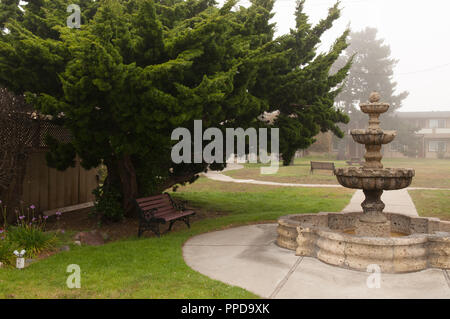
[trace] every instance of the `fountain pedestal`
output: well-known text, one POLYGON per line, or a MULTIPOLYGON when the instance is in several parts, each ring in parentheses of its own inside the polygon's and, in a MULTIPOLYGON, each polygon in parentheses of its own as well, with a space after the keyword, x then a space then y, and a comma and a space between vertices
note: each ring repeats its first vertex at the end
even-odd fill
POLYGON ((355 234, 360 236, 379 237, 389 237, 391 230, 391 226, 390 222, 382 212, 386 205, 381 201, 381 196, 384 190, 363 190, 366 197, 364 201, 361 205, 363 209, 364 214, 360 217, 356 224, 355 234))

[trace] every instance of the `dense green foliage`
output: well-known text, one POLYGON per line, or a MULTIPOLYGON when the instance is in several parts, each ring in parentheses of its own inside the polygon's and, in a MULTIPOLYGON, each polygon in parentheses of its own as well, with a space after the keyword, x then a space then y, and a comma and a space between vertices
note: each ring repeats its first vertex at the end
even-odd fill
MULTIPOLYGON (((265 111, 281 110, 280 116, 272 125, 280 128, 280 151, 288 156, 297 149, 307 147, 319 131, 331 130, 341 137, 337 124, 348 119, 333 107, 333 100, 349 68, 349 62, 333 76, 328 75, 330 68, 346 45, 347 32, 342 35, 328 53, 316 55, 316 48, 321 36, 340 15, 337 5, 331 9, 329 15, 315 26, 309 24, 300 1, 295 15, 298 26, 288 34, 274 39, 274 25, 270 23, 274 0, 252 0, 250 7, 236 7, 236 0, 229 0, 219 9, 213 0, 78 0, 41 0, 31 2, 8 19, 5 25, 9 31, 0 33, 0 84, 19 94, 25 93, 28 100, 42 113, 53 116, 53 121, 69 129, 73 137, 72 142, 64 145, 50 140, 51 152, 47 157, 49 165, 63 169, 73 164, 75 153, 81 158, 83 167, 92 168, 104 163, 109 171, 102 194, 119 188, 126 213, 133 213, 133 198, 159 192, 176 184, 194 181, 208 167, 208 163, 190 164, 174 164, 171 160, 171 132, 178 127, 193 128, 194 119, 201 119, 204 127, 256 127, 266 125, 257 119, 265 111), (82 11, 81 29, 67 28, 67 4, 78 3, 82 11)), ((9 2, 1 3, 11 11, 15 7, 9 2)), ((222 163, 209 168, 221 169, 222 163)))

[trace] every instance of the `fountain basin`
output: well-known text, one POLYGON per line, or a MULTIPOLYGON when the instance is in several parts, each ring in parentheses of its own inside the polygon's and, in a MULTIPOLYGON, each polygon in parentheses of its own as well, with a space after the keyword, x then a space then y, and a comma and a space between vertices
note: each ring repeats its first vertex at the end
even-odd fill
POLYGON ((356 129, 351 131, 351 134, 354 141, 360 144, 371 145, 378 145, 387 144, 393 141, 396 136, 396 131, 380 131, 366 130, 356 129))
POLYGON ((450 222, 441 221, 436 218, 410 217, 405 215, 389 213, 385 214, 391 225, 391 231, 405 236, 381 237, 369 237, 353 235, 352 231, 363 212, 354 213, 326 213, 290 215, 279 218, 277 244, 282 247, 296 251, 296 255, 314 257, 326 263, 344 268, 365 271, 368 265, 377 264, 384 273, 396 273, 417 271, 429 268, 435 268, 450 269, 450 222))
POLYGON ((414 169, 396 168, 372 168, 350 167, 343 168, 336 168, 334 172, 339 183, 346 188, 370 190, 396 190, 408 187, 411 183, 415 173, 414 169))

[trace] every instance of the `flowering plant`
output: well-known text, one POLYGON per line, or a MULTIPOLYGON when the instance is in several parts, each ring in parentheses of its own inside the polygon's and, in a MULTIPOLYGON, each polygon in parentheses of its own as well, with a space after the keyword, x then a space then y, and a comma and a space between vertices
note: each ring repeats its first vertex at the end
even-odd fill
POLYGON ((16 218, 16 225, 9 225, 5 222, 6 210, 6 206, 1 206, 0 209, 3 216, 4 222, 3 228, 0 228, 0 262, 7 264, 11 264, 11 257, 15 248, 20 247, 24 247, 24 253, 27 257, 32 258, 37 255, 46 250, 53 249, 58 241, 55 235, 45 232, 46 224, 48 216, 37 213, 36 205, 31 205, 25 208, 22 202, 20 208, 16 208, 14 211, 16 218))
POLYGON ((17 224, 19 227, 23 227, 29 229, 33 228, 38 230, 45 231, 46 222, 48 218, 48 216, 42 214, 36 215, 36 206, 32 205, 25 209, 24 209, 22 204, 20 210, 16 209, 15 211, 16 215, 17 224))

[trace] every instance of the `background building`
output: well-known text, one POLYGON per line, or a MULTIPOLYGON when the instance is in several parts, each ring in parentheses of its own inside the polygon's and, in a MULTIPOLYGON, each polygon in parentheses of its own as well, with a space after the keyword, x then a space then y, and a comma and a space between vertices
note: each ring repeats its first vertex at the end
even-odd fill
MULTIPOLYGON (((418 158, 450 158, 450 111, 435 111, 433 112, 399 112, 395 113, 399 121, 406 121, 410 124, 419 128, 415 135, 420 139, 418 154, 418 158)), ((317 142, 314 144, 303 153, 314 155, 325 154, 338 155, 341 148, 345 148, 345 159, 358 158, 363 158, 365 151, 364 146, 354 143, 350 135, 350 129, 348 129, 344 138, 350 141, 348 144, 334 136, 331 132, 321 133, 316 137, 317 142)), ((383 146, 382 151, 384 157, 389 158, 402 158, 407 156, 401 151, 404 146, 398 143, 395 139, 390 145, 383 146)))
MULTIPOLYGON (((433 112, 401 112, 395 113, 401 121, 407 121, 411 124, 419 128, 416 134, 420 137, 419 154, 419 158, 450 158, 450 111, 437 111, 433 112)), ((386 157, 404 157, 400 149, 401 146, 394 140, 391 144, 385 148, 384 153, 386 157)))

